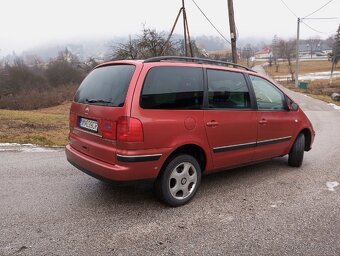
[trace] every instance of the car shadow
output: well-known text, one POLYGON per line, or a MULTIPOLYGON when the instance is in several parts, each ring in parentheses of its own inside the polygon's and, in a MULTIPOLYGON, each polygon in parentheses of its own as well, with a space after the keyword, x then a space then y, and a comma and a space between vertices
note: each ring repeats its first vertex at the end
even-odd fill
MULTIPOLYGON (((83 194, 83 200, 91 204, 91 199, 95 200, 95 205, 105 205, 128 206, 135 208, 144 207, 162 209, 167 209, 168 207, 158 201, 153 189, 153 183, 145 183, 126 186, 118 186, 96 180, 89 177, 87 185, 91 192, 83 194)), ((291 168, 287 166, 287 158, 283 157, 260 163, 253 165, 218 172, 203 176, 199 194, 210 190, 214 195, 219 193, 216 190, 230 191, 248 183, 253 184, 258 180, 264 181, 262 180, 272 179, 280 175, 284 175, 291 168)))
POLYGON ((266 178, 270 179, 274 176, 278 176, 278 175, 286 173, 290 168, 287 164, 287 157, 280 157, 282 158, 277 158, 255 164, 237 168, 224 170, 222 171, 209 174, 202 177, 202 182, 201 186, 206 187, 204 186, 209 186, 216 185, 220 183, 226 186, 242 181, 248 180, 252 181, 257 178, 266 178))

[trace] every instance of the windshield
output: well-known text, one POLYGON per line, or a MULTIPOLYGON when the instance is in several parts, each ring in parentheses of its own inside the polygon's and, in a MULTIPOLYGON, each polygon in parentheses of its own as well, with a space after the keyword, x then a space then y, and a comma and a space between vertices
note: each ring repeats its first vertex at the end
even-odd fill
POLYGON ((135 70, 135 66, 131 65, 111 65, 94 69, 84 80, 81 84, 75 96, 74 101, 80 103, 99 105, 120 107, 124 105, 128 87, 130 83, 133 74, 135 70))

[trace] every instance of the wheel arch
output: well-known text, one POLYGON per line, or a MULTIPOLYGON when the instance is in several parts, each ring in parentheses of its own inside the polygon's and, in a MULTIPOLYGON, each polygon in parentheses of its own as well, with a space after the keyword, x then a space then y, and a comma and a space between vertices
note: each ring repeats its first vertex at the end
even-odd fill
POLYGON ((193 156, 198 162, 201 168, 202 174, 206 168, 207 164, 207 155, 205 151, 204 151, 202 147, 196 144, 186 144, 181 146, 180 146, 173 150, 172 152, 167 158, 163 164, 161 170, 158 175, 160 175, 167 164, 176 156, 182 154, 187 154, 193 156))
POLYGON ((312 138, 312 134, 310 130, 311 129, 305 128, 301 130, 299 134, 304 134, 305 138, 305 147, 304 151, 309 151, 311 148, 312 138))

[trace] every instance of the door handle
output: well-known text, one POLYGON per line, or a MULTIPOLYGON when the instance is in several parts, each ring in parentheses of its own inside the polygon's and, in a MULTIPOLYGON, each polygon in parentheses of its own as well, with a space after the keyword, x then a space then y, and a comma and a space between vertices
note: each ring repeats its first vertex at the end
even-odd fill
POLYGON ((219 125, 219 123, 213 120, 211 121, 206 123, 207 126, 210 127, 215 127, 219 125))
POLYGON ((262 125, 265 125, 269 122, 265 119, 263 119, 258 122, 258 123, 262 125))

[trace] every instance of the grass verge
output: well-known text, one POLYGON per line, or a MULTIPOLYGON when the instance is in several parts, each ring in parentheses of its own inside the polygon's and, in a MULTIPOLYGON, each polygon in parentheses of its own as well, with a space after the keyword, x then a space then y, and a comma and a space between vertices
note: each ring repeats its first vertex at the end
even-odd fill
MULTIPOLYGON (((299 66, 299 75, 303 74, 319 72, 326 72, 331 70, 331 66, 332 66, 331 62, 327 60, 301 60, 299 66)), ((288 64, 287 62, 279 62, 278 72, 276 72, 276 68, 274 64, 271 66, 268 65, 264 67, 266 71, 266 73, 272 77, 279 76, 290 75, 288 64)), ((295 73, 295 60, 292 60, 292 68, 295 73)), ((339 70, 339 67, 337 67, 336 70, 339 70)))
POLYGON ((331 95, 334 92, 340 93, 340 78, 338 78, 333 80, 333 84, 329 86, 329 80, 322 80, 308 81, 308 88, 306 89, 295 88, 295 84, 282 82, 279 83, 291 90, 306 94, 311 97, 324 101, 328 103, 332 103, 336 105, 340 106, 340 102, 332 100, 331 95))
POLYGON ((44 146, 64 146, 67 144, 68 128, 68 114, 70 103, 66 103, 55 107, 31 111, 8 110, 0 109, 0 143, 18 143, 22 144, 29 143, 44 146))
MULTIPOLYGON (((320 100, 338 105, 340 105, 340 102, 332 100, 331 94, 335 92, 340 93, 340 78, 333 78, 333 84, 329 86, 329 80, 323 80, 305 81, 309 84, 307 89, 300 89, 295 87, 293 83, 287 83, 286 81, 282 81, 279 83, 291 90, 303 93, 320 100)), ((300 62, 300 73, 301 75, 309 73, 322 72, 326 72, 331 70, 331 63, 327 60, 304 60, 300 62)), ((265 70, 268 75, 275 79, 276 76, 281 76, 290 75, 287 61, 279 64, 278 73, 274 65, 270 67, 265 65, 265 70)), ((292 67, 295 71, 295 59, 292 67)), ((339 70, 339 66, 335 70, 339 70)))

